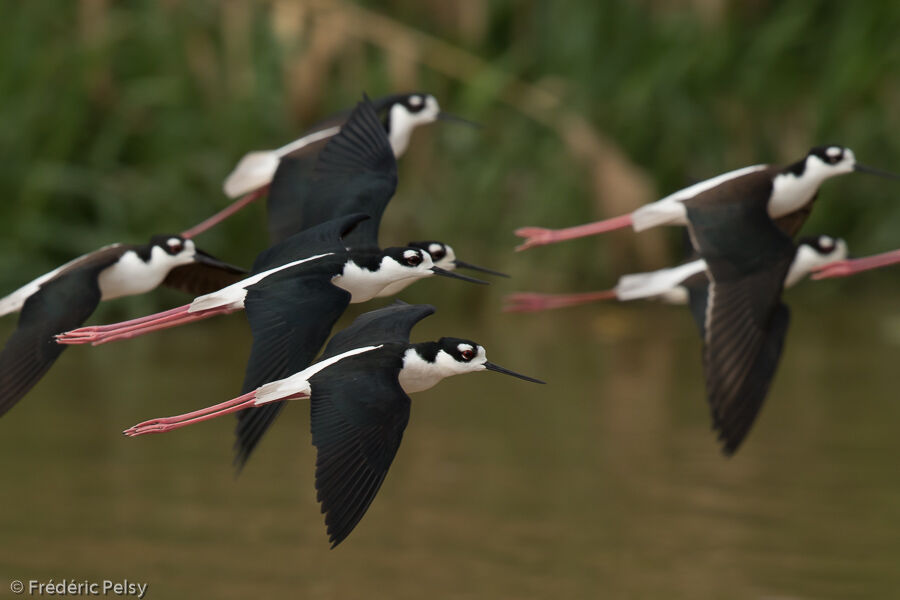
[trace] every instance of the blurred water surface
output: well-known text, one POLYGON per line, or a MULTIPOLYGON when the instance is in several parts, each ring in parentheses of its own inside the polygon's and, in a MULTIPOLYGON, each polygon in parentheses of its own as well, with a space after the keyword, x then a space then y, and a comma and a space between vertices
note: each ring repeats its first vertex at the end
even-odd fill
POLYGON ((492 361, 549 381, 541 387, 491 373, 457 377, 414 397, 410 426, 383 489, 359 526, 342 546, 329 550, 313 487, 314 453, 308 433, 308 404, 292 405, 239 478, 230 467, 233 420, 225 418, 162 435, 128 440, 118 432, 143 419, 183 412, 234 396, 240 386, 250 335, 239 315, 94 349, 72 348, 33 392, 0 422, 0 578, 10 579, 123 579, 150 583, 148 598, 300 597, 305 598, 887 598, 900 590, 900 491, 897 383, 899 311, 895 302, 872 293, 858 298, 804 296, 801 290, 783 365, 758 424, 737 456, 726 460, 717 451, 703 398, 698 343, 686 312, 655 305, 593 307, 541 315, 495 315, 499 294, 485 310, 468 313, 439 312, 416 328, 416 341, 446 335, 471 337, 485 344, 492 361))

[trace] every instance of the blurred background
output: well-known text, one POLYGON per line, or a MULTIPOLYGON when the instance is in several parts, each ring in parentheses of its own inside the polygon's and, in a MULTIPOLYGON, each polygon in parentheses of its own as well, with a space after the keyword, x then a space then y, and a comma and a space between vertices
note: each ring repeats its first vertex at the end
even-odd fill
MULTIPOLYGON (((112 242, 144 242, 154 233, 183 231, 226 205, 221 182, 245 152, 282 146, 316 121, 369 95, 419 90, 435 94, 443 109, 485 124, 479 131, 443 123, 418 129, 400 167, 400 189, 385 215, 384 245, 425 238, 447 240, 462 259, 511 273, 488 291, 441 281, 418 284, 402 299, 438 303, 439 313, 417 329, 416 340, 456 334, 483 342, 495 362, 551 381, 545 389, 488 375, 460 378, 414 400, 413 418, 391 474, 365 519, 344 545, 329 552, 312 485, 313 456, 304 406, 289 411, 239 479, 229 469, 231 421, 130 441, 117 433, 139 420, 208 405, 236 395, 249 346, 246 324, 239 316, 110 346, 69 351, 31 394, 0 422, 0 578, 124 578, 151 583, 148 597, 301 597, 596 598, 884 598, 900 590, 900 478, 896 365, 900 355, 897 269, 835 282, 809 283, 787 296, 795 319, 782 366, 756 428, 736 458, 723 459, 709 430, 696 335, 687 313, 654 305, 589 307, 540 315, 500 315, 501 295, 512 291, 579 292, 612 285, 621 274, 679 261, 683 244, 678 230, 612 234, 514 254, 512 229, 526 225, 562 227, 622 213, 699 180, 752 163, 794 163, 814 144, 846 144, 864 164, 900 172, 900 2, 665 0, 543 2, 406 0, 38 1, 0 3, 0 281, 8 291, 82 253, 112 242)), ((844 236, 857 256, 900 247, 900 185, 862 174, 826 182, 806 232, 844 236)), ((202 248, 245 266, 267 243, 261 202, 197 239, 202 248)), ((161 291, 102 305, 92 322, 127 318, 187 301, 173 292, 161 291)))

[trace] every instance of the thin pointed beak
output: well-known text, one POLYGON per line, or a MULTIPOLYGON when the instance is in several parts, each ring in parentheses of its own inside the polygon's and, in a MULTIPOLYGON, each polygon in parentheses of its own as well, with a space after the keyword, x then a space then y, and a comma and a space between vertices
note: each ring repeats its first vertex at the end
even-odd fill
POLYGON ((544 384, 547 382, 512 371, 488 361, 484 363, 485 369, 508 375, 527 381, 540 384, 544 384))
POLYGON ((224 262, 201 250, 197 249, 193 258, 196 263, 201 264, 226 271, 237 274, 246 274, 247 270, 224 262))
POLYGON ((437 116, 437 120, 462 124, 472 127, 481 129, 482 125, 478 123, 449 113, 443 112, 439 112, 437 116))
POLYGON ((892 173, 875 168, 864 165, 856 163, 853 169, 858 172, 870 174, 890 179, 900 180, 900 175, 892 173))
POLYGON ((448 271, 435 266, 430 269, 434 274, 446 277, 459 279, 473 283, 485 285, 489 285, 489 282, 469 277, 448 271))
POLYGON ((504 277, 510 277, 507 274, 482 267, 473 264, 458 260, 454 260, 454 265, 459 268, 462 268, 476 271, 488 274, 504 277))

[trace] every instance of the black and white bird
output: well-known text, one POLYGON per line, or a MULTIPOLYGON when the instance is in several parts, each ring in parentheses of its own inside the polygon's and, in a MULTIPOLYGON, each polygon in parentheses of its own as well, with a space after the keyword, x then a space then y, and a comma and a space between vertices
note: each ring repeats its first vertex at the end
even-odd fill
POLYGON ((427 390, 448 376, 487 370, 495 371, 537 383, 544 383, 539 380, 513 372, 488 361, 483 347, 471 340, 445 337, 437 341, 411 344, 409 340, 410 331, 418 321, 434 312, 431 306, 398 304, 360 315, 351 325, 334 336, 327 346, 319 362, 287 378, 271 382, 229 401, 179 416, 146 421, 125 431, 128 436, 165 432, 251 407, 261 407, 270 403, 310 398, 312 440, 317 450, 316 477, 317 497, 322 506, 330 542, 335 546, 346 538, 362 518, 379 490, 398 449, 410 415, 411 401, 408 394, 427 390))
POLYGON ((243 277, 247 271, 222 262, 196 248, 194 242, 175 235, 157 235, 144 245, 113 244, 77 258, 34 280, 0 300, 0 316, 21 311, 17 327, 0 354, 0 415, 5 414, 38 382, 66 347, 55 344, 54 336, 84 323, 101 301, 148 292, 161 284, 193 294, 205 293, 225 286, 243 277))
MULTIPOLYGON (((380 225, 387 206, 396 191, 397 165, 392 140, 378 124, 377 105, 364 99, 344 123, 344 134, 331 137, 327 143, 328 151, 322 150, 310 161, 308 156, 286 157, 280 161, 270 185, 268 196, 268 221, 270 236, 275 242, 305 229, 351 213, 369 214, 370 219, 360 224, 343 239, 350 249, 376 249, 380 244, 380 225), (334 154, 353 156, 353 168, 348 168, 343 160, 341 170, 333 168, 336 162, 334 154)), ((406 245, 421 248, 430 253, 436 265, 448 271, 463 268, 501 276, 507 275, 457 259, 453 248, 441 241, 411 242, 406 245)), ((383 292, 382 296, 394 295, 410 282, 399 282, 383 292)))
POLYGON ((695 260, 670 269, 624 276, 613 290, 561 297, 526 295, 510 297, 509 311, 539 310, 603 299, 631 300, 641 298, 655 298, 674 304, 688 304, 704 343, 703 357, 707 394, 713 422, 725 454, 731 455, 738 449, 755 421, 777 369, 789 323, 789 310, 780 300, 782 289, 793 285, 818 269, 844 261, 848 248, 843 240, 826 236, 805 238, 795 247, 781 231, 771 224, 773 243, 760 247, 758 257, 748 248, 742 260, 695 260))
MULTIPOLYGON (((643 299, 651 299, 674 305, 691 305, 692 312, 702 333, 705 317, 705 291, 709 281, 704 259, 695 259, 677 266, 644 273, 629 274, 620 277, 615 287, 605 290, 567 294, 550 294, 523 292, 508 294, 505 299, 504 312, 537 312, 574 306, 608 300, 629 301, 643 299)), ((785 288, 791 287, 809 275, 846 262, 847 246, 844 240, 824 235, 803 237, 798 240, 796 253, 784 283, 785 288)))
POLYGON ((839 146, 821 146, 812 148, 804 159, 785 167, 762 164, 743 168, 720 175, 685 188, 655 202, 643 206, 629 214, 589 224, 557 230, 534 227, 519 228, 515 234, 526 239, 517 250, 599 234, 630 226, 637 232, 661 225, 682 225, 691 228, 725 227, 729 223, 738 227, 743 219, 754 219, 764 215, 778 222, 779 227, 793 238, 807 218, 822 183, 830 178, 855 171, 896 179, 900 176, 857 163, 854 153, 850 149, 839 146))
MULTIPOLYGON (((275 150, 255 151, 244 156, 225 180, 223 188, 226 195, 231 198, 240 198, 235 203, 184 233, 190 236, 194 236, 210 228, 254 201, 266 195, 282 159, 291 158, 307 171, 313 167, 317 156, 329 139, 338 133, 352 112, 347 109, 316 124, 301 137, 275 150)), ((394 156, 398 158, 405 153, 415 128, 439 120, 462 123, 473 126, 477 124, 442 111, 434 95, 417 92, 391 95, 376 99, 372 103, 380 118, 382 129, 387 135, 394 156)), ((282 217, 280 205, 270 195, 268 202, 270 230, 279 231, 278 220, 282 217)), ((273 236, 272 241, 278 241, 287 235, 273 236)))
MULTIPOLYGON (((308 367, 326 340, 334 324, 350 304, 365 302, 378 296, 384 287, 406 279, 414 280, 439 275, 476 283, 486 283, 435 267, 429 253, 417 248, 395 248, 367 250, 347 250, 342 239, 356 224, 367 219, 366 215, 358 214, 336 219, 299 233, 263 252, 255 261, 249 277, 220 290, 197 298, 190 304, 157 314, 117 324, 82 328, 57 336, 59 344, 99 344, 125 339, 211 317, 244 309, 251 327, 253 344, 244 379, 244 392, 308 367)), ((235 464, 241 468, 281 410, 280 404, 270 404, 239 415, 235 464)))

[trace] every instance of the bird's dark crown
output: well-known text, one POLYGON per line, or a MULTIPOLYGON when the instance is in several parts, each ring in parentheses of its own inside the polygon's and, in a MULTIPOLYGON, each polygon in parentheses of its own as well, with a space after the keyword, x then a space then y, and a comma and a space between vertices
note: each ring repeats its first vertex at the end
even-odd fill
POLYGON ((438 261, 444 258, 447 254, 447 245, 442 242, 434 240, 427 240, 425 241, 417 241, 409 242, 407 246, 421 249, 429 253, 434 261, 438 261), (440 249, 434 250, 430 249, 434 245, 438 245, 440 249))
POLYGON ((811 148, 807 156, 816 156, 826 164, 836 164, 843 160, 845 154, 846 148, 838 145, 828 145, 824 146, 819 146, 811 148))
POLYGON ((798 246, 806 245, 812 248, 821 254, 829 254, 834 250, 837 244, 837 240, 831 236, 823 235, 817 236, 804 236, 798 240, 798 246))
POLYGON ((436 341, 423 342, 411 345, 426 362, 432 363, 436 362, 438 353, 442 350, 451 356, 454 360, 464 363, 469 362, 477 356, 479 346, 475 341, 460 338, 444 337, 436 341))

